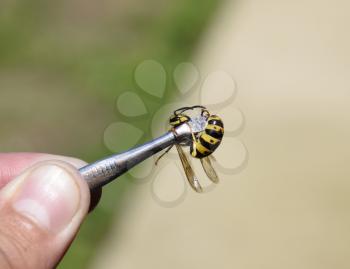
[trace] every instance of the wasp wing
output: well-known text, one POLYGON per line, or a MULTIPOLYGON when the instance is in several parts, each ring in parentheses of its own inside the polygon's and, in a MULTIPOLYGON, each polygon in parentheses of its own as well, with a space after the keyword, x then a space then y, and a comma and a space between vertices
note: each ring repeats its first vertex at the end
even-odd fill
POLYGON ((216 162, 215 158, 210 155, 208 156, 200 159, 202 165, 204 170, 208 177, 213 183, 217 183, 219 182, 219 178, 212 164, 212 161, 216 162))
POLYGON ((203 190, 192 168, 188 159, 181 146, 177 144, 176 143, 176 147, 182 164, 188 181, 190 184, 190 185, 195 191, 200 193, 204 191, 203 190))

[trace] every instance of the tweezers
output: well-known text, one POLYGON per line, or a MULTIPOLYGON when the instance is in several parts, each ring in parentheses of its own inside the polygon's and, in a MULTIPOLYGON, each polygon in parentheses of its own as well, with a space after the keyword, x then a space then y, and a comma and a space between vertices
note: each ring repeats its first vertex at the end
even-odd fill
POLYGON ((79 171, 88 184, 91 190, 101 187, 116 179, 144 160, 165 149, 177 143, 180 143, 191 138, 192 134, 192 130, 190 124, 182 124, 163 135, 155 139, 144 144, 121 153, 113 155, 90 164, 78 170, 79 171))

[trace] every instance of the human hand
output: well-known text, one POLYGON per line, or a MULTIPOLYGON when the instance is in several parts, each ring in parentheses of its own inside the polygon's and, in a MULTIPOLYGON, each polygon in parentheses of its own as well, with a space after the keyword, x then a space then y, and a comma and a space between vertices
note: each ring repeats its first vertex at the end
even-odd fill
MULTIPOLYGON (((55 267, 61 259, 73 240, 81 224, 89 210, 90 202, 90 190, 76 169, 85 166, 84 162, 73 158, 43 154, 27 153, 0 154, 0 269, 11 268, 45 269, 55 267)), ((99 191, 93 197, 96 204, 100 195, 99 191)))

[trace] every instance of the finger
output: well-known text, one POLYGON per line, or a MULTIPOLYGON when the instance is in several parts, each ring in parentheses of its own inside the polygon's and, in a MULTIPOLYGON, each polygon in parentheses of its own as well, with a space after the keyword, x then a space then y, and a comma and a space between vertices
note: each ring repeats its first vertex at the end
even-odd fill
POLYGON ((84 161, 74 158, 56 155, 53 155, 41 153, 0 153, 0 189, 4 186, 12 179, 18 175, 24 170, 38 162, 48 160, 61 160, 67 162, 71 164, 77 168, 80 168, 87 164, 84 161))
MULTIPOLYGON (((43 161, 56 160, 60 160, 69 163, 75 167, 80 168, 86 165, 87 163, 79 159, 71 157, 56 155, 47 154, 41 153, 0 153, 0 189, 8 183, 12 179, 17 176, 23 171, 29 167, 34 165, 39 162, 43 161)), ((91 211, 96 207, 99 202, 101 198, 102 192, 102 188, 98 188, 91 191, 91 203, 89 211, 91 211)))
POLYGON ((67 163, 60 161, 46 161, 37 164, 22 173, 3 188, 0 193, 0 268, 53 268, 61 258, 70 244, 77 232, 81 223, 88 211, 90 200, 90 194, 88 186, 74 167, 67 163))

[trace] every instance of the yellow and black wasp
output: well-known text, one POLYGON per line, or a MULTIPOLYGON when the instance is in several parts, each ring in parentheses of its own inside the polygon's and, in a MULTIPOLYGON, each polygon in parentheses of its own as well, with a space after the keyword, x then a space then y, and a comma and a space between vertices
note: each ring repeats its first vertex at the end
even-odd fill
MULTIPOLYGON (((192 139, 178 144, 175 144, 188 181, 193 189, 197 192, 202 192, 203 190, 193 170, 189 160, 182 147, 186 146, 190 146, 190 152, 191 156, 200 160, 204 170, 209 179, 214 183, 219 183, 219 178, 212 164, 216 160, 211 154, 219 147, 224 135, 224 125, 222 119, 216 115, 211 115, 207 109, 203 106, 197 106, 184 107, 174 111, 169 120, 170 125, 174 128, 184 124, 189 124, 192 130, 192 139), (200 109, 201 111, 199 116, 195 118, 190 117, 186 112, 195 110, 196 109, 200 109)), ((159 157, 156 163, 167 153, 171 150, 172 146, 171 146, 159 157)))

